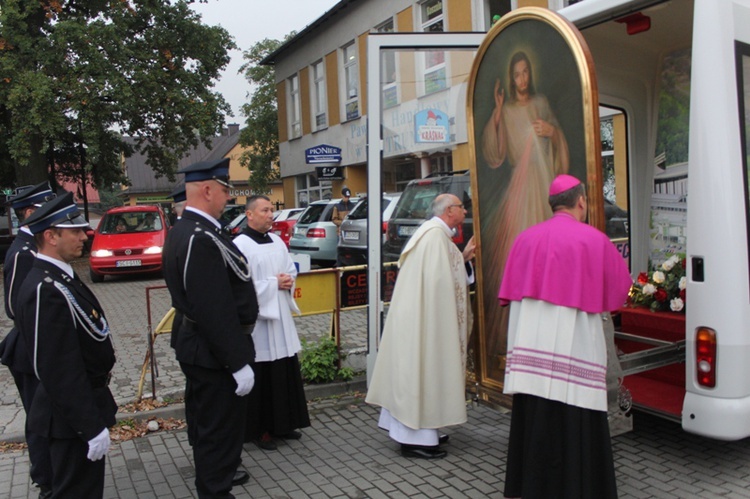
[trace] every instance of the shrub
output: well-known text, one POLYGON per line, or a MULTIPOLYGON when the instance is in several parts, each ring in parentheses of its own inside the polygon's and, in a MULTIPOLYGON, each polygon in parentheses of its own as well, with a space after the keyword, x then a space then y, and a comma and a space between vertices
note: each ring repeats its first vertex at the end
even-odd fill
POLYGON ((310 343, 303 338, 301 341, 302 345, 302 350, 300 356, 300 361, 302 377, 306 382, 314 384, 321 383, 328 383, 337 379, 341 379, 347 381, 352 379, 354 373, 351 368, 337 369, 339 357, 337 351, 336 344, 332 338, 328 337, 324 337, 316 343, 310 343))

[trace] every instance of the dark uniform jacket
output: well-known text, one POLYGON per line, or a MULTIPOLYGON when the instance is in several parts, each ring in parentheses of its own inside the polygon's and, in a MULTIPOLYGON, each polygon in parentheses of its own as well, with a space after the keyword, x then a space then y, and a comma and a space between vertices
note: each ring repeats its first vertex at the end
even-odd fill
POLYGON ((115 355, 111 336, 99 334, 108 329, 102 308, 94 295, 80 280, 72 278, 59 267, 48 261, 37 259, 19 291, 17 312, 17 322, 22 336, 30 348, 33 367, 40 381, 28 417, 29 428, 36 433, 51 438, 79 438, 88 441, 110 426, 114 425, 117 406, 108 386, 109 374, 115 364, 115 355))
MULTIPOLYGON (((37 248, 32 234, 20 230, 6 254, 3 271, 4 277, 4 288, 5 308, 7 316, 15 322, 16 308, 18 301, 18 293, 24 280, 34 264, 37 248)), ((29 351, 15 325, 0 343, 0 360, 14 371, 26 374, 34 374, 29 351)))
POLYGON ((342 198, 333 208, 332 217, 331 221, 339 228, 343 221, 343 220, 348 214, 356 205, 350 200, 345 202, 342 198))
POLYGON ((244 258, 228 237, 202 215, 186 210, 168 234, 163 255, 164 277, 172 299, 172 303, 177 312, 172 329, 172 344, 179 362, 211 369, 228 369, 232 374, 254 360, 255 353, 251 335, 243 333, 243 326, 254 324, 258 314, 257 297, 247 264, 244 258))

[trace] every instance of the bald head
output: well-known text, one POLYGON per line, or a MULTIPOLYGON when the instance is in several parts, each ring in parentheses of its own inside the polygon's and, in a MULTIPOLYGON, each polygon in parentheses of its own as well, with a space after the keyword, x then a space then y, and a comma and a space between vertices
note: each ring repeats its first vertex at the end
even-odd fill
POLYGON ((458 197, 452 194, 445 193, 437 196, 433 201, 431 205, 431 210, 434 215, 442 220, 452 229, 457 227, 463 223, 466 213, 464 206, 458 197))

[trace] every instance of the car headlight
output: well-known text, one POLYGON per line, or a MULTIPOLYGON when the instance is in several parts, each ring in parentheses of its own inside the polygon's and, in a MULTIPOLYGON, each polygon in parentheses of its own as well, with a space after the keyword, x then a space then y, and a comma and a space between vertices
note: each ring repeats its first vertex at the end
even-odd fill
POLYGON ((101 249, 93 251, 91 255, 95 257, 110 257, 114 255, 113 251, 106 249, 101 249))
POLYGON ((160 246, 153 246, 144 250, 144 254, 152 255, 155 254, 161 254, 162 252, 162 247, 160 246))

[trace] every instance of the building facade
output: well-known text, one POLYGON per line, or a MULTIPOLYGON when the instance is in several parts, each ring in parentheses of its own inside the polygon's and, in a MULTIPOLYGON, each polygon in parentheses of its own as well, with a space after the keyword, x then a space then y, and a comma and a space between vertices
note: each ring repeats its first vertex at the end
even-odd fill
MULTIPOLYGON (((312 201, 339 197, 342 186, 348 186, 354 194, 367 191, 366 147, 367 143, 367 40, 371 33, 458 32, 486 32, 499 17, 516 8, 531 6, 558 9, 576 2, 570 0, 343 0, 264 59, 263 64, 275 65, 278 105, 280 171, 287 205, 303 206, 312 201)), ((393 51, 381 59, 384 154, 382 185, 383 192, 401 191, 408 181, 439 172, 468 169, 468 144, 465 121, 465 88, 456 82, 467 80, 473 56, 463 57, 439 50, 408 52, 393 51)))

